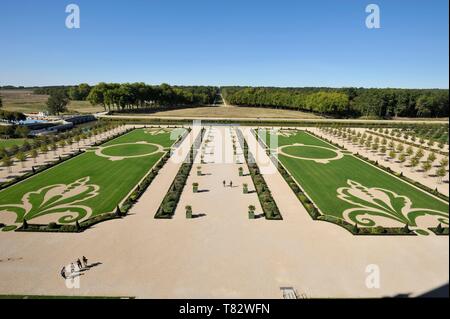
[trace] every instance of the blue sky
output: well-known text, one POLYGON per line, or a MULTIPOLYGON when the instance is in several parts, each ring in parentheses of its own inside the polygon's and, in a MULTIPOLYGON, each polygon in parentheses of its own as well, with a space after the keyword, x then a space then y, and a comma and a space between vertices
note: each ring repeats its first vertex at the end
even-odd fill
POLYGON ((449 67, 448 0, 319 0, 311 1, 289 0, 76 0, 2 0, 0 4, 0 85, 47 85, 108 82, 146 82, 152 84, 166 82, 172 84, 282 86, 343 86, 429 88, 449 88, 449 67), (81 29, 70 30, 65 27, 65 6, 70 3, 77 3, 81 10, 81 29), (379 4, 381 11, 381 29, 370 30, 365 27, 365 6, 371 3, 379 4))

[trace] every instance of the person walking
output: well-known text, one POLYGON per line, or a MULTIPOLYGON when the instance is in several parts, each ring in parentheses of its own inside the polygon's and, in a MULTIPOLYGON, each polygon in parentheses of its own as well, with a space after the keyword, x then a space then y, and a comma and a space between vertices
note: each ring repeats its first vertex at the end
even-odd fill
POLYGON ((78 268, 81 270, 83 267, 82 263, 80 259, 78 259, 77 262, 78 268))
POLYGON ((223 186, 226 187, 226 181, 224 179, 223 184, 223 186))
POLYGON ((64 280, 68 279, 67 278, 66 273, 66 268, 65 266, 61 269, 60 273, 64 280))
POLYGON ((85 267, 88 267, 88 259, 84 256, 83 255, 82 259, 85 267))
POLYGON ((230 188, 234 187, 233 186, 233 182, 231 180, 230 182, 230 188))
POLYGON ((72 275, 75 271, 75 264, 73 263, 71 263, 71 273, 72 275))

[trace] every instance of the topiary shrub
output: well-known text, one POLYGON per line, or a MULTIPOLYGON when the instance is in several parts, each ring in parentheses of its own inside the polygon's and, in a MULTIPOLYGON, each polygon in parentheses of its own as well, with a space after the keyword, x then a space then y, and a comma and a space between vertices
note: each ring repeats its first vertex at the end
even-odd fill
POLYGON ((307 197, 302 193, 298 195, 299 200, 303 203, 306 203, 307 197))
POLYGON ((58 223, 52 222, 48 224, 48 229, 53 230, 55 230, 59 228, 60 227, 56 224, 58 223))
POLYGON ((401 230, 403 234, 407 234, 411 233, 411 231, 408 224, 406 224, 404 228, 401 229, 403 230, 401 230))
POLYGON ((384 227, 380 226, 378 226, 374 228, 373 231, 374 234, 383 234, 387 233, 387 231, 384 227))

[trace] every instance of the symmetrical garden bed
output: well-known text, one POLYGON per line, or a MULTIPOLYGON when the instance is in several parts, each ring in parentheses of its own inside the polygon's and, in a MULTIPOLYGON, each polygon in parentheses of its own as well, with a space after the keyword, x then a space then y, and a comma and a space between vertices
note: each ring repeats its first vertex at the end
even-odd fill
POLYGON ((11 213, 16 222, 3 227, 4 231, 13 230, 21 226, 18 230, 27 231, 81 231, 96 223, 104 220, 123 216, 149 185, 169 157, 169 149, 174 143, 186 136, 185 130, 179 131, 180 136, 175 141, 171 130, 156 132, 152 129, 138 129, 101 145, 97 150, 88 151, 74 158, 3 190, 0 193, 0 220, 11 220, 11 213), (124 145, 128 146, 123 154, 119 154, 98 156, 98 152, 116 147, 120 148, 124 145), (150 153, 141 152, 141 145, 151 145, 155 147, 150 149, 150 153), (130 157, 127 153, 134 144, 138 149, 130 157), (37 220, 42 225, 34 225, 33 220, 37 220))
MULTIPOLYGON (((293 130, 281 132, 278 136, 279 148, 279 168, 280 172, 313 218, 332 222, 341 225, 355 234, 426 234, 429 223, 448 225, 448 202, 442 200, 420 190, 396 177, 373 166, 305 132, 300 132, 293 130), (320 149, 324 150, 324 157, 316 155, 320 149), (337 156, 327 158, 329 150, 337 156), (314 152, 308 151, 314 148, 314 152)), ((267 149, 265 136, 256 136, 267 149)), ((273 161, 277 159, 272 156, 273 161)))

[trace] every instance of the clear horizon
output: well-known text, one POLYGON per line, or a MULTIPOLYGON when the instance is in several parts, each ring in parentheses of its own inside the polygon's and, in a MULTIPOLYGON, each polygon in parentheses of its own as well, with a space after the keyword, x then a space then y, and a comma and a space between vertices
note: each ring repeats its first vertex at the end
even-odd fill
POLYGON ((0 85, 29 86, 73 85, 81 83, 96 84, 100 82, 144 82, 150 84, 231 86, 404 88, 409 89, 449 89, 448 1, 438 0, 431 3, 424 1, 367 1, 357 0, 345 2, 326 0, 309 3, 290 0, 278 1, 212 1, 201 0, 191 3, 175 0, 136 1, 132 4, 122 1, 73 1, 81 9, 81 28, 70 30, 65 25, 67 2, 44 0, 37 4, 30 0, 2 2, 1 34, 4 45, 0 53, 1 68, 0 85), (381 11, 381 29, 368 29, 365 25, 367 14, 364 9, 370 3, 378 4, 381 11))

